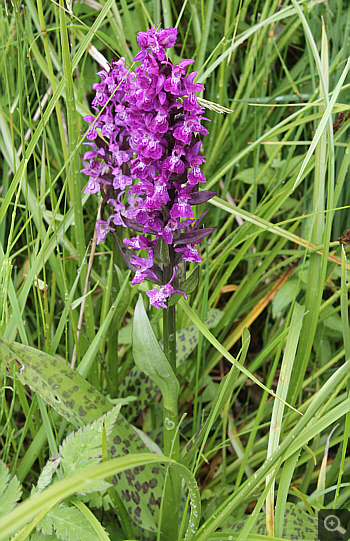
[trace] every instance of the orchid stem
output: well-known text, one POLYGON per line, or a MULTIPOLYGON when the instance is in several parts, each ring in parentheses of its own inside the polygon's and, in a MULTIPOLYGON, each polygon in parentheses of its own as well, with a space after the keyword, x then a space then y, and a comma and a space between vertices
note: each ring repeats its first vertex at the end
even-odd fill
MULTIPOLYGON (((179 519, 178 514, 181 485, 181 479, 174 469, 169 469, 164 491, 164 495, 161 530, 164 538, 178 540, 179 519)), ((175 397, 170 409, 163 406, 163 424, 164 454, 178 461, 180 457, 179 432, 178 429, 178 397, 175 397)), ((167 309, 163 309, 163 321, 164 351, 176 376, 176 317, 175 306, 172 306, 167 309)), ((170 265, 164 269, 164 274, 166 281, 170 281, 172 274, 172 269, 170 265)))

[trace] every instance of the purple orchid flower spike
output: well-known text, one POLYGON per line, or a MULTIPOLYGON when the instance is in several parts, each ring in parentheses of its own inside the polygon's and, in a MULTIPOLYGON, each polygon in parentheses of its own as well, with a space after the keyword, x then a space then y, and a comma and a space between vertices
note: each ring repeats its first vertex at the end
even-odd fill
POLYGON ((112 61, 109 70, 101 70, 98 74, 101 80, 93 85, 96 94, 92 104, 98 112, 97 117, 89 115, 84 118, 90 125, 87 135, 91 149, 84 154, 82 171, 90 178, 84 192, 94 194, 100 190, 110 210, 108 221, 100 220, 96 225, 98 243, 104 242, 109 232, 114 235, 125 262, 135 275, 131 283, 135 286, 145 280, 159 284, 160 288, 148 291, 151 304, 156 307, 166 309, 173 293, 182 292, 185 297, 187 284, 184 263, 197 263, 201 261, 198 249, 199 242, 215 228, 199 229, 199 219, 195 224, 193 207, 209 200, 216 193, 198 189, 206 180, 201 168, 206 158, 200 153, 201 145, 198 135, 206 135, 209 131, 202 125, 204 109, 198 104, 197 93, 204 89, 203 85, 195 82, 196 72, 188 73, 193 60, 185 59, 175 66, 166 56, 166 49, 174 46, 177 35, 176 28, 160 29, 153 26, 150 30, 138 33, 137 41, 141 49, 133 60, 140 63, 132 74, 126 67, 124 58, 112 61), (122 240, 119 237, 121 227, 136 231, 136 236, 122 240), (135 255, 131 250, 147 251, 147 256, 135 255), (181 263, 181 273, 176 271, 181 263), (173 279, 178 290, 172 286, 173 279))

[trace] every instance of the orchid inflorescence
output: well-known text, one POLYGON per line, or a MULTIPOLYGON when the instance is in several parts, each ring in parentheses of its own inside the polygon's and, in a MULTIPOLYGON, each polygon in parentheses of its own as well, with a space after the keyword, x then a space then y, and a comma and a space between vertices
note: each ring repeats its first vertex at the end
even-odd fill
POLYGON ((124 58, 112 61, 109 71, 100 71, 101 82, 93 84, 96 94, 92 104, 98 113, 97 118, 90 115, 84 118, 91 125, 86 136, 92 149, 84 154, 82 172, 90 176, 85 192, 92 194, 100 191, 105 202, 112 207, 107 221, 99 220, 96 225, 98 243, 103 242, 109 232, 113 232, 125 263, 135 274, 131 284, 139 284, 145 279, 162 287, 147 292, 151 304, 157 308, 167 308, 166 303, 174 293, 182 293, 187 299, 185 290, 189 288, 184 268, 185 262, 195 263, 201 261, 196 245, 216 228, 199 228, 203 215, 195 222, 192 206, 208 201, 216 192, 199 190, 199 183, 205 183, 205 177, 199 166, 206 161, 200 151, 199 134, 205 135, 209 132, 201 125, 200 120, 208 120, 203 116, 204 110, 198 103, 196 94, 204 88, 203 84, 193 82, 197 72, 187 74, 187 68, 194 60, 183 60, 176 66, 166 58, 165 49, 174 46, 177 35, 177 28, 157 29, 153 26, 149 31, 138 33, 137 42, 141 48, 134 60, 142 63, 132 72, 126 68, 124 58), (139 234, 122 242, 114 230, 117 225, 129 228, 139 234), (148 251, 146 257, 135 256, 129 248, 148 251), (152 241, 146 235, 155 236, 152 241))

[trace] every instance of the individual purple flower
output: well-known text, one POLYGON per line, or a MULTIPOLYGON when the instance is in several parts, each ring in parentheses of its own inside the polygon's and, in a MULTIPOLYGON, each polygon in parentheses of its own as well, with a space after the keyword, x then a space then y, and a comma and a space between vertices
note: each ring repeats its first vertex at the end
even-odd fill
POLYGON ((113 205, 114 209, 114 213, 110 215, 109 220, 110 223, 112 220, 114 225, 120 225, 124 227, 125 227, 125 224, 123 220, 123 215, 125 215, 126 214, 125 209, 125 205, 120 202, 121 197, 123 194, 123 192, 120 192, 118 196, 118 200, 113 199, 109 199, 106 203, 113 205))
POLYGON ((105 240, 109 232, 114 231, 114 228, 111 227, 108 222, 102 220, 98 220, 96 224, 96 226, 97 244, 99 244, 105 240))
POLYGON ((130 219, 131 219, 135 216, 135 212, 140 208, 142 207, 143 201, 142 197, 138 196, 139 195, 134 194, 129 190, 127 193, 127 200, 128 206, 126 210, 126 216, 130 219))
POLYGON ((104 148, 98 148, 96 144, 94 143, 83 143, 84 145, 88 145, 92 147, 92 150, 85 152, 83 159, 86 160, 96 158, 98 157, 103 158, 105 157, 105 152, 104 148))
POLYGON ((201 146, 201 142, 198 142, 186 152, 187 165, 192 168, 188 173, 187 177, 189 184, 194 185, 198 184, 200 182, 205 182, 206 180, 204 175, 199 166, 201 163, 205 162, 204 155, 198 155, 201 146))
POLYGON ((93 89, 96 90, 96 94, 94 100, 92 101, 92 105, 94 106, 98 106, 102 107, 106 104, 108 100, 108 96, 106 94, 105 90, 106 86, 105 84, 101 82, 102 83, 94 83, 93 85, 93 89))
POLYGON ((132 179, 122 173, 122 169, 120 167, 116 167, 114 168, 113 168, 111 173, 113 177, 113 185, 114 189, 124 191, 126 187, 132 184, 132 179))
POLYGON ((119 145, 117 143, 113 143, 109 145, 109 150, 112 154, 112 157, 115 163, 120 167, 124 164, 122 163, 128 162, 130 158, 130 151, 121 150, 119 145))
POLYGON ((93 194, 98 193, 100 190, 100 183, 97 178, 91 177, 90 177, 87 185, 85 189, 84 188, 84 193, 88 193, 93 194))
POLYGON ((92 124, 86 135, 87 139, 91 140, 95 140, 97 137, 97 128, 101 126, 101 122, 97 121, 96 120, 92 115, 88 115, 84 117, 85 121, 92 124))
POLYGON ((129 239, 127 238, 123 240, 124 244, 134 249, 140 249, 142 250, 150 248, 154 243, 154 241, 150 241, 147 239, 142 235, 138 235, 129 239))
POLYGON ((166 80, 164 84, 164 90, 171 93, 175 96, 179 96, 183 95, 182 85, 185 73, 186 73, 184 68, 190 64, 194 62, 194 60, 184 60, 179 63, 178 67, 171 64, 171 73, 166 80))
POLYGON ((103 124, 102 127, 101 131, 101 135, 104 137, 108 137, 113 135, 114 134, 119 133, 120 129, 115 123, 113 114, 111 112, 112 107, 108 107, 110 108, 107 108, 107 112, 100 117, 101 120, 103 124))
POLYGON ((178 189, 178 195, 172 208, 170 211, 170 216, 173 218, 193 218, 194 214, 191 206, 188 201, 191 199, 191 194, 188 193, 188 187, 178 189))
POLYGON ((186 96, 183 101, 183 107, 185 111, 188 111, 196 114, 200 114, 204 112, 204 109, 199 105, 197 100, 196 93, 204 89, 204 85, 197 83, 193 83, 194 79, 198 72, 193 72, 187 76, 187 77, 184 81, 184 85, 186 96))
POLYGON ((158 279, 155 273, 150 270, 154 263, 153 250, 150 249, 147 255, 146 259, 136 256, 130 259, 130 263, 137 268, 135 275, 131 282, 131 286, 132 285, 138 284, 148 277, 152 278, 156 280, 158 279))
POLYGON ((163 221, 159 217, 159 212, 152 210, 138 209, 135 213, 137 220, 140 224, 144 226, 143 228, 143 232, 145 235, 150 228, 156 231, 160 231, 164 225, 163 221))
POLYGON ((158 309, 162 308, 163 309, 167 309, 167 305, 165 303, 171 297, 173 293, 183 294, 186 299, 187 299, 186 293, 180 290, 175 290, 171 284, 173 280, 175 275, 175 269, 174 269, 172 277, 170 281, 166 284, 160 287, 159 291, 155 288, 146 292, 150 300, 150 304, 154 306, 158 309))
POLYGON ((198 121, 202 119, 209 120, 204 117, 198 117, 194 114, 187 114, 185 120, 179 122, 176 126, 174 130, 174 138, 181 141, 186 144, 188 144, 191 142, 192 134, 195 133, 201 133, 203 136, 209 133, 207 129, 202 126, 198 121))
POLYGON ((183 255, 183 259, 188 262, 191 263, 199 263, 202 261, 199 255, 197 248, 195 247, 195 243, 192 244, 188 244, 179 248, 175 248, 175 252, 184 254, 183 255))
POLYGON ((181 156, 185 154, 184 150, 183 145, 175 144, 171 155, 162 162, 162 169, 170 171, 172 173, 182 174, 184 172, 185 168, 184 162, 182 161, 181 156))
POLYGON ((96 159, 94 158, 86 165, 88 166, 80 170, 86 175, 90 175, 88 176, 93 177, 96 179, 100 177, 102 173, 102 166, 100 162, 96 159))
POLYGON ((180 219, 178 218, 170 218, 163 230, 159 231, 159 236, 163 237, 164 241, 169 245, 173 243, 174 235, 175 232, 184 228, 188 226, 193 223, 193 220, 188 219, 180 223, 180 219))
POLYGON ((152 119, 149 126, 150 130, 155 133, 163 134, 167 132, 169 128, 169 122, 168 124, 169 115, 168 108, 164 107, 160 107, 155 117, 152 116, 152 119))

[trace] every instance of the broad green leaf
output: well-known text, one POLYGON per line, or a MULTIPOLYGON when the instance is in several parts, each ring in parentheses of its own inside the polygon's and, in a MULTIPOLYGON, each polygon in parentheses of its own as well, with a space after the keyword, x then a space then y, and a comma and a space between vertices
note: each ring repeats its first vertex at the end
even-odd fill
MULTIPOLYGON (((235 175, 235 179, 240 180, 247 184, 251 184, 256 183, 258 177, 259 177, 265 166, 262 164, 255 168, 255 167, 244 169, 240 171, 235 175)), ((270 169, 266 170, 260 179, 259 178, 258 184, 265 184, 271 181, 274 176, 274 172, 270 169)))
POLYGON ((99 537, 90 523, 80 510, 75 507, 69 507, 64 504, 58 504, 53 507, 37 525, 37 531, 41 532, 42 535, 49 535, 56 534, 58 538, 63 541, 99 541, 99 537))
POLYGON ((274 318, 276 318, 279 312, 280 312, 290 304, 293 300, 296 294, 296 291, 298 286, 299 280, 294 278, 291 278, 287 280, 277 292, 272 301, 272 313, 274 318))
MULTIPOLYGON (((92 423, 76 431, 69 434, 60 447, 60 452, 62 457, 61 464, 65 478, 88 467, 99 463, 102 457, 102 429, 105 424, 107 438, 109 437, 119 413, 121 405, 119 404, 105 415, 92 423)), ((89 492, 96 491, 101 491, 106 489, 111 485, 102 480, 96 486, 92 484, 89 488, 89 492)))
MULTIPOLYGON (((199 490, 195 478, 188 469, 170 458, 149 453, 137 453, 102 462, 96 466, 88 468, 84 471, 58 482, 46 489, 40 494, 28 499, 20 504, 3 519, 0 535, 0 540, 3 541, 8 535, 21 528, 40 513, 49 511, 55 504, 79 491, 86 489, 90 484, 102 479, 117 475, 119 479, 121 473, 149 467, 152 472, 157 464, 165 464, 175 469, 184 480, 189 491, 191 510, 188 528, 185 537, 185 541, 193 539, 199 524, 201 513, 201 506, 199 490)), ((142 522, 142 513, 138 522, 142 522)))
MULTIPOLYGON (((69 420, 74 426, 78 428, 96 420, 113 408, 112 404, 99 392, 76 372, 56 358, 30 347, 5 340, 0 338, 0 356, 8 364, 15 360, 22 366, 18 376, 21 382, 28 385, 35 392, 39 393, 45 401, 57 410, 59 414, 69 420)), ((157 531, 157 519, 161 500, 164 478, 162 470, 156 466, 146 467, 126 471, 114 480, 118 494, 128 510, 130 517, 143 528, 152 531, 157 531)), ((147 452, 147 447, 132 426, 119 414, 110 437, 111 443, 109 450, 111 458, 135 453, 147 452)))
POLYGON ((172 405, 177 398, 180 386, 177 378, 168 360, 155 335, 145 310, 141 294, 135 308, 133 324, 133 353, 135 364, 147 375, 153 380, 162 392, 164 407, 171 413, 172 405))
POLYGON ((324 321, 324 326, 332 332, 328 334, 332 334, 337 333, 337 335, 342 334, 342 330, 343 331, 341 318, 339 314, 334 314, 330 316, 324 321))
MULTIPOLYGON (((120 389, 120 397, 125 398, 132 396, 136 397, 135 401, 124 406, 123 413, 128 420, 130 421, 138 417, 143 410, 154 400, 159 390, 158 386, 143 372, 138 367, 134 367, 123 380, 120 389)), ((181 365, 189 356, 198 344, 199 336, 199 331, 197 327, 193 325, 180 330, 176 334, 176 350, 177 366, 181 365)), ((205 325, 209 328, 214 328, 219 322, 223 315, 222 311, 215 309, 210 309, 205 320, 205 325)), ((126 336, 126 331, 121 339, 125 326, 119 336, 121 343, 128 343, 132 340, 126 336)), ((159 343, 163 345, 163 339, 159 343)))
POLYGON ((7 467, 4 462, 0 461, 0 517, 6 516, 13 508, 19 499, 22 493, 21 486, 16 476, 14 476, 10 481, 10 473, 7 467))
MULTIPOLYGON (((318 541, 317 531, 318 525, 318 520, 296 506, 292 503, 287 503, 283 523, 282 534, 284 539, 296 539, 299 541, 318 541)), ((230 518, 225 527, 226 531, 219 534, 213 534, 208 538, 212 540, 222 540, 229 539, 233 541, 237 538, 239 533, 243 528, 247 519, 234 522, 230 524, 230 518), (236 533, 238 535, 231 535, 236 533)), ((258 538, 254 535, 265 536, 258 539, 274 539, 266 536, 266 517, 264 512, 260 512, 255 524, 247 538, 247 540, 257 541, 258 538)))

